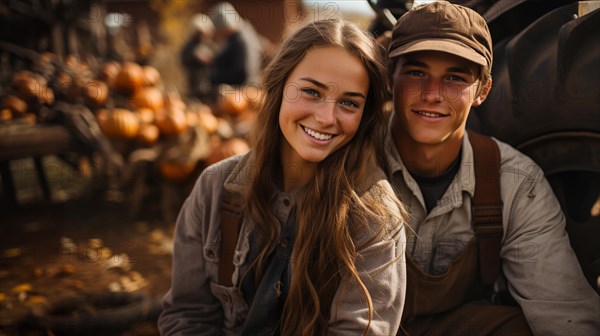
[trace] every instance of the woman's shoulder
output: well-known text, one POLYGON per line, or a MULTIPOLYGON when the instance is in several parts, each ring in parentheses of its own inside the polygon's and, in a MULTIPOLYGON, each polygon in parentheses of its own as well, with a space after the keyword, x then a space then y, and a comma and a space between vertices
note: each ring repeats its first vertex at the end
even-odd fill
POLYGON ((392 187, 387 178, 386 174, 380 167, 376 166, 376 167, 371 168, 369 173, 366 179, 360 185, 358 189, 359 196, 363 199, 376 197, 377 198, 396 198, 392 187))
POLYGON ((360 200, 364 205, 371 219, 367 220, 367 224, 359 235, 363 239, 370 236, 374 233, 378 235, 382 235, 381 239, 389 239, 397 236, 398 232, 402 230, 406 217, 406 211, 396 196, 392 187, 382 169, 376 167, 369 179, 370 181, 369 185, 360 196, 360 200))
POLYGON ((193 204, 201 211, 210 211, 219 207, 219 202, 225 190, 238 193, 243 194, 242 188, 232 188, 229 182, 237 180, 232 176, 241 175, 247 164, 249 154, 230 157, 214 164, 204 169, 198 178, 186 202, 193 204))
POLYGON ((249 164, 251 153, 246 154, 238 155, 230 157, 211 165, 204 169, 198 179, 197 184, 205 186, 214 185, 225 185, 226 187, 231 184, 241 184, 241 177, 248 177, 247 169, 249 164))
POLYGON ((373 188, 377 189, 377 185, 384 184, 387 180, 385 173, 379 166, 375 165, 370 165, 362 175, 364 176, 358 180, 355 185, 355 190, 360 197, 362 197, 373 191, 373 188))

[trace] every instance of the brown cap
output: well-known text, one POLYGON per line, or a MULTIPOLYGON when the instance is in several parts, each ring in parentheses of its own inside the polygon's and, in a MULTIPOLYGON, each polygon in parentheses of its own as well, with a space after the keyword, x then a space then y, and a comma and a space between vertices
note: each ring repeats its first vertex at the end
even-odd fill
POLYGON ((388 50, 388 54, 390 58, 417 51, 431 50, 444 52, 456 55, 491 69, 492 61, 492 41, 488 27, 484 19, 476 12, 468 8, 445 1, 438 1, 415 7, 399 18, 392 32, 392 39, 388 50))

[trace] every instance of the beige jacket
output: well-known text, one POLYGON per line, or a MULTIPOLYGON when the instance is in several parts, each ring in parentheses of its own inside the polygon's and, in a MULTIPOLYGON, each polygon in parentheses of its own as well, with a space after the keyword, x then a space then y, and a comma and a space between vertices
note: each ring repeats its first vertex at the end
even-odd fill
MULTIPOLYGON (((504 232, 501 251, 502 269, 508 289, 521 307, 535 335, 600 335, 600 299, 585 279, 577 259, 571 247, 565 228, 565 219, 558 202, 541 169, 530 159, 510 146, 497 140, 501 155, 501 197, 503 204, 503 224, 504 232)), ((449 265, 464 249, 467 244, 474 236, 471 220, 471 203, 475 188, 472 147, 466 134, 463 141, 461 165, 454 179, 437 205, 427 215, 422 194, 418 185, 405 167, 390 136, 386 144, 389 155, 387 174, 398 196, 408 209, 411 216, 409 224, 419 238, 409 234, 406 253, 421 270, 432 275, 439 275, 445 273, 449 265)), ((502 276, 495 286, 503 286, 502 276)))
MULTIPOLYGON (((220 237, 220 199, 223 188, 244 194, 248 183, 248 169, 252 163, 250 154, 228 159, 206 169, 199 178, 193 190, 183 205, 176 224, 174 248, 172 287, 163 299, 163 310, 158 323, 161 335, 238 335, 248 312, 248 307, 239 288, 240 277, 247 269, 250 262, 246 257, 253 242, 249 239, 253 225, 248 216, 244 218, 234 257, 235 270, 232 276, 233 287, 225 287, 218 284, 218 272, 220 237)), ((360 276, 370 292, 375 312, 370 327, 370 335, 390 335, 395 333, 400 323, 406 285, 406 269, 403 260, 406 238, 403 224, 396 222, 390 223, 389 234, 358 251, 360 255, 356 263, 360 276)), ((355 280, 344 278, 334 298, 331 311, 330 330, 332 334, 347 335, 362 334, 368 320, 366 304, 355 280)), ((290 200, 293 196, 282 191, 272 197, 275 214, 282 223, 286 222, 291 211, 290 200)), ((381 170, 373 173, 382 177, 362 196, 370 195, 379 198, 393 209, 397 209, 394 203, 382 196, 375 186, 393 192, 381 170)), ((366 234, 356 238, 357 246, 371 238, 366 234)))

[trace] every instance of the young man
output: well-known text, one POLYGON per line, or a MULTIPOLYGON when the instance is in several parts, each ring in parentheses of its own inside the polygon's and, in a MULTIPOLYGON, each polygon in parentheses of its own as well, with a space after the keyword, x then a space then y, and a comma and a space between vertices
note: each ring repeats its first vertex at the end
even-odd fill
POLYGON ((401 17, 394 28, 389 49, 389 62, 394 108, 387 146, 389 150, 387 174, 399 197, 412 213, 411 226, 415 233, 408 238, 407 257, 408 287, 402 327, 398 333, 448 335, 452 334, 541 335, 600 335, 600 300, 583 275, 566 233, 564 215, 541 169, 527 157, 505 143, 465 132, 465 127, 470 108, 481 105, 491 89, 492 41, 484 18, 468 8, 442 1, 417 7, 401 17), (496 162, 487 157, 497 149, 496 162), (497 202, 485 201, 496 194, 497 202), (484 223, 476 227, 474 217, 484 223), (479 147, 486 139, 488 147, 479 147), (504 291, 511 295, 498 295, 504 291))

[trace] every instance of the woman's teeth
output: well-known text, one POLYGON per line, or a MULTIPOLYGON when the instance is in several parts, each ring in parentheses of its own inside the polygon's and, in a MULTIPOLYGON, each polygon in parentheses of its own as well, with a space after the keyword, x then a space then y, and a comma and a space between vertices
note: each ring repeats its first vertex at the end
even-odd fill
POLYGON ((305 127, 303 127, 304 131, 309 135, 314 138, 322 141, 331 139, 332 137, 332 135, 322 134, 305 127))

